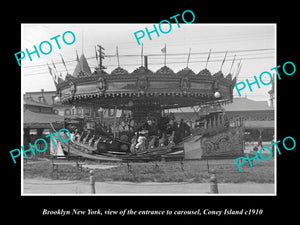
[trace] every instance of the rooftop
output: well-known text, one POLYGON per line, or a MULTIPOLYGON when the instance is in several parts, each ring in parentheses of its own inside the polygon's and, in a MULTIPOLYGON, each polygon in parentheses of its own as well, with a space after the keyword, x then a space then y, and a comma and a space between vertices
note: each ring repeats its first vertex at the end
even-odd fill
POLYGON ((37 113, 27 110, 25 110, 23 116, 24 114, 24 127, 28 127, 29 126, 31 127, 35 125, 42 124, 48 124, 55 122, 62 122, 64 121, 64 117, 59 115, 53 114, 47 114, 37 113))
POLYGON ((269 110, 274 110, 274 108, 268 106, 268 102, 266 101, 257 101, 249 99, 245 97, 241 97, 237 98, 233 98, 233 103, 225 105, 224 108, 227 111, 252 111, 269 110))
POLYGON ((41 107, 51 108, 53 107, 47 104, 36 101, 33 99, 29 97, 25 97, 24 95, 24 99, 23 97, 24 101, 23 104, 26 105, 38 106, 41 107))

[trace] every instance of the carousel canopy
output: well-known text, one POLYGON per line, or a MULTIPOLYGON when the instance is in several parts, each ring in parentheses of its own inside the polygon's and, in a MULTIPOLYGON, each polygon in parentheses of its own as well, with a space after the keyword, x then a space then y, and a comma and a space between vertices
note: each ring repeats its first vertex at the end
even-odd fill
POLYGON ((85 57, 82 55, 72 76, 68 75, 65 79, 57 84, 57 91, 62 103, 66 103, 78 105, 92 105, 97 107, 125 109, 135 109, 151 107, 151 109, 168 109, 199 105, 217 100, 232 101, 232 94, 235 82, 230 73, 226 76, 220 71, 212 75, 208 69, 204 69, 197 73, 186 67, 176 73, 166 65, 154 72, 142 65, 131 73, 119 66, 109 74, 101 70, 96 70, 93 74, 89 68, 85 57))

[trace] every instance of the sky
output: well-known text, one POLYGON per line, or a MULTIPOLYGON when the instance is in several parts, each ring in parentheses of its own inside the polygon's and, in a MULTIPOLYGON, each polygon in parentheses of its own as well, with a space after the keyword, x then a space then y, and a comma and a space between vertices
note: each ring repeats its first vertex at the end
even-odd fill
MULTIPOLYGON (((242 67, 236 82, 249 80, 254 81, 254 76, 258 77, 263 71, 267 71, 276 66, 276 25, 272 24, 186 24, 182 22, 179 29, 176 23, 172 23, 172 30, 166 34, 159 32, 159 38, 155 33, 151 33, 152 41, 146 36, 139 41, 143 44, 143 54, 148 56, 148 68, 154 72, 164 65, 164 55, 160 50, 166 45, 167 52, 166 65, 176 72, 186 67, 189 50, 191 51, 188 67, 196 73, 205 68, 208 53, 211 48, 211 53, 207 68, 212 74, 219 71, 227 50, 228 52, 221 71, 226 75, 231 71, 234 75, 237 70, 237 66, 241 59, 242 67), (232 66, 234 56, 235 60, 232 66)), ((21 61, 22 93, 36 91, 52 91, 56 89, 47 65, 53 67, 53 63, 64 78, 67 73, 66 69, 62 63, 61 55, 65 61, 68 72, 72 74, 76 65, 76 50, 79 56, 84 52, 92 72, 97 65, 95 54, 95 46, 100 45, 104 47, 106 56, 102 64, 107 67, 106 72, 110 72, 118 66, 116 54, 116 47, 118 47, 120 66, 129 72, 133 71, 141 65, 141 46, 137 42, 134 33, 142 29, 146 34, 145 27, 151 31, 155 23, 158 28, 159 21, 152 24, 21 24, 21 52, 26 49, 30 52, 34 50, 34 45, 38 48, 41 42, 48 41, 52 44, 52 52, 47 55, 40 54, 40 58, 35 54, 31 54, 32 62, 27 56, 21 61), (66 31, 72 31, 75 35, 76 39, 74 43, 70 45, 65 44, 61 38, 66 31), (61 50, 57 46, 54 40, 49 40, 57 35, 61 50)), ((255 100, 268 100, 269 96, 267 92, 271 89, 271 85, 258 87, 253 85, 253 93, 247 88, 241 92, 242 96, 255 100)), ((66 41, 72 41, 71 35, 66 35, 66 41)), ((163 30, 168 30, 169 26, 164 23, 163 30)), ((239 97, 235 89, 233 97, 239 97)), ((47 50, 45 43, 42 49, 47 50)), ((266 84, 269 78, 264 78, 266 84)))

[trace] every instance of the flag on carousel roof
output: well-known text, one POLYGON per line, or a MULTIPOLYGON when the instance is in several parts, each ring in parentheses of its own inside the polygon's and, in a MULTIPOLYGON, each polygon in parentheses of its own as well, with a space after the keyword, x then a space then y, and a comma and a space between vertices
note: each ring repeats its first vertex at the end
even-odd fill
POLYGON ((166 44, 161 50, 162 53, 166 53, 166 44))

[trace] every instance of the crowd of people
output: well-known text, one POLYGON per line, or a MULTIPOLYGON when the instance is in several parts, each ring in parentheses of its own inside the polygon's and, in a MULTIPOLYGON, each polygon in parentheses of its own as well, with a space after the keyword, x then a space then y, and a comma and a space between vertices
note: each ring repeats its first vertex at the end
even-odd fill
POLYGON ((191 134, 191 130, 189 126, 182 118, 179 123, 176 120, 174 114, 170 114, 157 118, 153 117, 150 115, 146 118, 146 122, 142 123, 133 128, 134 134, 131 140, 131 149, 130 147, 131 152, 135 152, 142 151, 153 148, 158 147, 174 145, 179 142, 184 138, 191 134))
POLYGON ((92 146, 98 146, 96 145, 101 139, 112 139, 116 138, 122 141, 129 143, 131 142, 131 152, 135 152, 162 146, 166 146, 176 144, 183 140, 185 138, 191 135, 191 130, 199 128, 207 129, 210 123, 211 125, 217 124, 217 120, 213 119, 214 122, 210 122, 208 117, 204 117, 195 121, 187 121, 183 119, 176 119, 174 113, 170 113, 162 115, 161 116, 148 114, 144 120, 137 120, 133 118, 131 113, 123 113, 119 119, 108 125, 98 122, 94 125, 94 129, 90 129, 86 126, 79 132, 76 128, 74 131, 72 140, 92 146))

